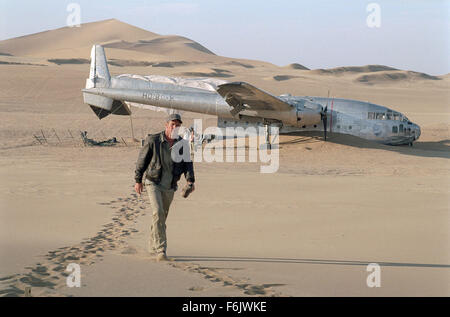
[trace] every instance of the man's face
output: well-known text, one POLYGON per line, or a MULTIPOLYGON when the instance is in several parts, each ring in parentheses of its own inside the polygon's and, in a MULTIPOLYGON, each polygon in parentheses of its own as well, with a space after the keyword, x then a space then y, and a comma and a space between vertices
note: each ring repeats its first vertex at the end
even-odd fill
POLYGON ((178 137, 178 132, 180 125, 181 127, 181 122, 178 120, 167 121, 165 128, 166 136, 170 136, 171 139, 177 139, 178 137))

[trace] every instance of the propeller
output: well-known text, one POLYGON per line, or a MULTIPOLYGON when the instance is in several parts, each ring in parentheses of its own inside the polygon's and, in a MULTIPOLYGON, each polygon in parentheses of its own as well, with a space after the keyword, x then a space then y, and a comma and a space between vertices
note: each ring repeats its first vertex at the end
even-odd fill
POLYGON ((322 106, 321 117, 321 119, 323 123, 324 131, 324 141, 326 141, 327 137, 327 111, 329 99, 330 94, 330 90, 328 90, 327 103, 324 109, 322 106))
POLYGON ((324 139, 326 142, 327 136, 327 109, 328 105, 324 108, 322 107, 321 115, 321 119, 323 123, 324 131, 324 139))

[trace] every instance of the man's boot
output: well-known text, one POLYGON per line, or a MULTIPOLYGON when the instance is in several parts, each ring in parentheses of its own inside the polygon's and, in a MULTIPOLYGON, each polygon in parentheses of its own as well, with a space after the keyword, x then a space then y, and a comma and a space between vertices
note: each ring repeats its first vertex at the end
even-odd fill
POLYGON ((169 259, 168 260, 167 256, 165 252, 161 252, 156 255, 156 260, 157 262, 168 261, 169 259))

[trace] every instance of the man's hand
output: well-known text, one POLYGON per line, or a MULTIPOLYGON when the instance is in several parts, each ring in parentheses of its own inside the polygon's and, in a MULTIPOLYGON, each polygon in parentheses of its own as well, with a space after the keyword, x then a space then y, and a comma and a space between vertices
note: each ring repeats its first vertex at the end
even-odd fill
POLYGON ((134 189, 135 187, 136 194, 137 192, 140 196, 141 195, 143 188, 143 184, 141 183, 136 183, 134 189))
POLYGON ((182 192, 182 197, 186 198, 195 190, 195 186, 194 183, 190 182, 186 182, 188 183, 183 187, 182 192))

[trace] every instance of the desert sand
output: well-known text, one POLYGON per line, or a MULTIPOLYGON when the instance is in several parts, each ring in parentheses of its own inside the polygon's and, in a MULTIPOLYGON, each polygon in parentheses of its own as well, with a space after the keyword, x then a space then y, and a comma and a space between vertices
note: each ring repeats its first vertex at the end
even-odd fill
MULTIPOLYGON (((450 296, 449 202, 450 142, 449 75, 436 76, 379 65, 353 66, 311 70, 296 62, 282 67, 265 62, 218 56, 197 42, 180 36, 156 34, 115 20, 108 20, 83 25, 79 28, 63 28, 0 42, 0 258, 0 296, 24 296, 25 287, 30 287, 33 296, 450 296), (168 217, 168 254, 174 261, 158 263, 146 252, 151 214, 147 196, 133 193, 135 163, 140 148, 138 142, 133 142, 129 117, 110 116, 100 121, 82 99, 81 90, 89 73, 90 48, 93 43, 104 45, 112 75, 127 74, 213 77, 231 81, 245 81, 275 94, 290 93, 294 95, 325 96, 362 100, 384 105, 401 112, 421 126, 422 136, 412 147, 380 145, 349 136, 331 134, 327 143, 315 133, 280 136, 280 168, 276 174, 260 174, 260 163, 195 163, 197 190, 186 200, 177 192, 168 217), (121 142, 113 147, 85 147, 81 141, 79 131, 87 131, 89 137, 99 140, 115 137, 121 142), (81 265, 81 288, 67 288, 65 269, 70 262, 81 265), (368 263, 378 263, 381 267, 381 288, 369 288, 366 283, 368 263)), ((165 113, 133 108, 132 119, 135 139, 163 130, 165 113)), ((201 117, 204 127, 216 125, 216 117, 185 112, 183 118, 186 126, 201 117)))

